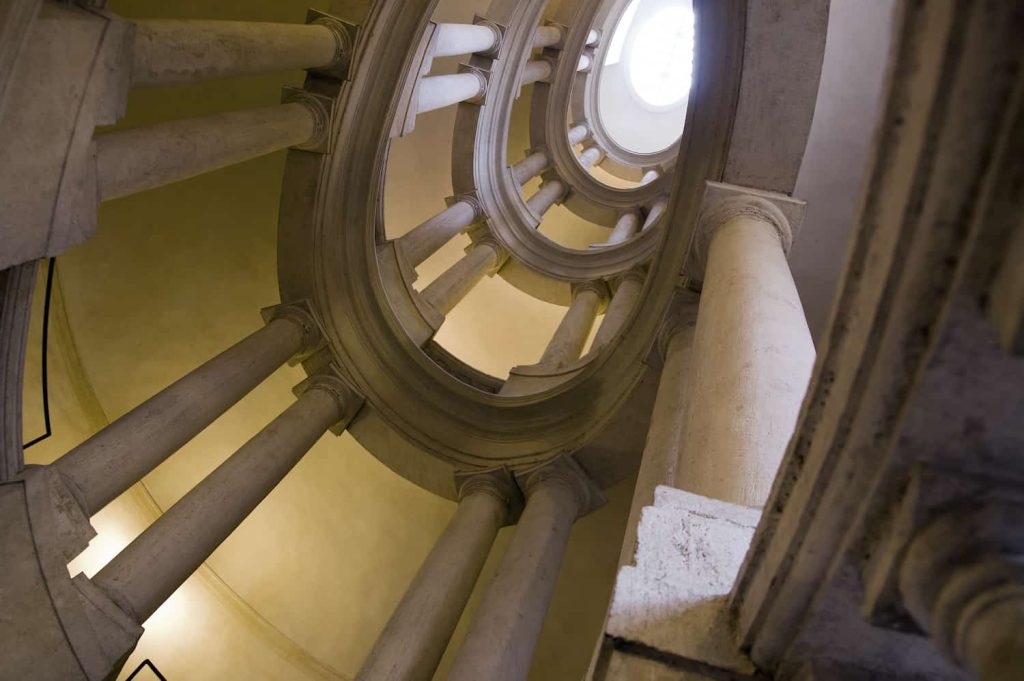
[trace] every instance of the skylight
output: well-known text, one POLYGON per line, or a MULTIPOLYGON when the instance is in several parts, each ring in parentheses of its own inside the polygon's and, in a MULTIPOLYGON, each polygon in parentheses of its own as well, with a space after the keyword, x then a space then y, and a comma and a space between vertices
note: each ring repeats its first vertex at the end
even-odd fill
MULTIPOLYGON (((653 107, 669 107, 680 102, 688 96, 692 79, 694 44, 694 15, 692 9, 685 7, 669 7, 659 11, 639 28, 628 55, 628 67, 629 79, 637 96, 644 102, 653 107)), ((615 38, 619 37, 620 30, 616 30, 615 38)), ((635 9, 635 0, 629 9, 635 9)))

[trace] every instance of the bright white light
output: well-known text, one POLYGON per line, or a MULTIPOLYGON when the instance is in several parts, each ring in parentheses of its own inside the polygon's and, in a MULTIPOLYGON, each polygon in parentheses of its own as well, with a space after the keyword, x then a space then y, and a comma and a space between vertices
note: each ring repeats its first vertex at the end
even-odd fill
POLYGON ((629 78, 637 95, 650 106, 665 107, 678 103, 687 97, 691 86, 693 66, 694 40, 694 15, 691 9, 682 7, 671 7, 659 11, 641 27, 633 41, 628 60, 629 78))
POLYGON ((609 65, 615 64, 621 61, 622 55, 627 37, 638 8, 639 0, 633 0, 624 12, 616 26, 606 56, 604 64, 609 65))

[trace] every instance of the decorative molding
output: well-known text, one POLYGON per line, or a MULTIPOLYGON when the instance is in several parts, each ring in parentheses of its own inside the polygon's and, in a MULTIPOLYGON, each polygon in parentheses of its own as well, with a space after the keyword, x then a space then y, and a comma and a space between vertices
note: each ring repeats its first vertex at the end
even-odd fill
POLYGON ((455 485, 458 502, 473 494, 487 494, 496 498, 502 503, 506 510, 505 525, 510 525, 517 522, 521 514, 524 504, 524 498, 511 472, 503 466, 477 471, 460 470, 455 472, 455 485))
POLYGON ((348 80, 351 65, 358 36, 359 27, 356 25, 319 10, 309 9, 307 15, 307 23, 325 26, 329 29, 334 37, 336 45, 336 58, 330 65, 317 69, 313 69, 312 72, 320 75, 342 81, 348 80))
POLYGON ((496 38, 494 47, 486 51, 475 53, 479 56, 492 59, 498 59, 504 41, 504 37, 507 30, 507 26, 498 23, 479 15, 474 15, 473 24, 485 26, 491 29, 494 33, 496 38))
POLYGON ((491 73, 489 69, 484 68, 463 63, 458 65, 457 73, 461 74, 470 73, 476 75, 480 83, 480 88, 481 94, 476 97, 461 102, 467 104, 482 105, 486 102, 488 94, 491 73))
POLYGON ((330 97, 299 88, 287 86, 282 89, 281 103, 300 103, 306 106, 312 114, 314 119, 314 134, 307 142, 293 147, 294 149, 322 154, 330 154, 333 150, 333 125, 335 109, 335 100, 330 97))
POLYGON ((331 432, 339 436, 346 431, 348 425, 356 416, 365 402, 364 398, 350 383, 342 371, 332 364, 328 366, 318 373, 313 374, 294 387, 293 392, 298 398, 310 390, 322 390, 331 395, 337 403, 339 408, 339 420, 330 427, 331 432))
POLYGON ((702 281, 705 273, 708 252, 712 239, 719 228, 736 219, 752 219, 770 225, 777 233, 784 253, 788 254, 801 223, 806 203, 784 195, 708 181, 687 267, 688 276, 697 281, 702 281))
POLYGON ((571 491, 577 501, 577 518, 585 516, 606 504, 607 500, 600 489, 570 454, 563 454, 546 462, 524 469, 515 471, 515 478, 528 503, 530 496, 542 487, 549 485, 560 485, 571 491))
POLYGON ((267 307, 261 310, 261 315, 265 323, 280 318, 289 320, 296 324, 303 330, 303 348, 289 360, 289 365, 293 366, 305 360, 326 346, 326 336, 321 323, 313 307, 308 300, 304 299, 267 307))

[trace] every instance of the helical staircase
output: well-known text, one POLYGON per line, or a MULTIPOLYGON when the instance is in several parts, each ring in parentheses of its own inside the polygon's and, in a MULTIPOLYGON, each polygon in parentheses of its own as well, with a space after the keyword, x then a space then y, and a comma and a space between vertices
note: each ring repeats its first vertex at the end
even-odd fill
POLYGON ((615 28, 628 7, 622 0, 564 0, 553 10, 545 0, 494 0, 484 14, 454 24, 431 21, 438 0, 378 0, 335 15, 312 10, 305 25, 122 19, 95 3, 16 1, 4 15, 3 143, 10 158, 60 147, 26 167, 0 171, 11 190, 5 209, 36 229, 6 243, 3 265, 4 475, 25 499, 30 525, 61 527, 55 536, 32 540, 43 573, 22 578, 25 593, 56 593, 54 616, 68 636, 44 664, 29 643, 8 667, 14 675, 31 668, 35 678, 104 678, 116 672, 143 633, 142 624, 263 499, 326 431, 347 432, 394 472, 437 495, 459 502, 459 508, 368 658, 357 679, 430 679, 500 526, 519 523, 515 536, 451 667, 450 680, 525 678, 573 521, 602 506, 604 490, 634 473, 649 433, 658 375, 679 329, 693 327, 704 271, 694 236, 709 193, 756 186, 752 216, 776 227, 784 250, 799 219, 799 204, 790 198, 811 120, 824 39, 822 3, 807 3, 782 20, 758 3, 697 0, 692 88, 679 113, 681 137, 659 151, 638 154, 617 142, 600 115, 601 73, 615 28), (48 466, 24 468, 21 456, 20 378, 35 258, 56 255, 95 232, 97 204, 288 147, 277 236, 280 303, 264 310, 266 325, 157 394, 48 466), (89 541, 91 517, 162 463, 285 362, 301 363, 308 377, 296 387, 297 401, 167 511, 91 579, 59 574, 89 541), (447 317, 489 275, 566 312, 540 357, 499 378, 473 366, 435 340, 447 317), (93 134, 122 115, 127 89, 285 69, 307 69, 305 87, 285 89, 281 105, 93 134), (417 226, 386 224, 384 200, 391 145, 415 132, 419 114, 457 106, 451 149, 452 197, 437 196, 437 213, 417 226), (416 270, 453 240, 466 242, 465 254, 428 282, 416 270), (34 99, 31 65, 50 64, 64 58, 51 100, 34 99), (560 221, 603 236, 566 246, 548 233, 560 221), (455 73, 432 74, 436 59, 462 57, 455 73), (797 70, 765 65, 751 55, 775 53, 797 70), (812 38, 786 48, 789 28, 812 38), (778 31, 747 32, 767 16, 778 31), (765 114, 765 101, 785 101, 785 111, 765 114), (519 603, 510 617, 498 599, 519 603), (37 104, 15 108, 20 96, 37 104))

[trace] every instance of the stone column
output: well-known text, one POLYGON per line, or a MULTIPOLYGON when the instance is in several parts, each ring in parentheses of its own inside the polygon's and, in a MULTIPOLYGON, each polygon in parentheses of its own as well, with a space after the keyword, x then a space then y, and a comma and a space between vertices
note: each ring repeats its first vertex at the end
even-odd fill
POLYGON ((548 344, 538 364, 556 366, 568 364, 580 358, 581 353, 595 321, 606 293, 606 288, 602 282, 588 282, 573 285, 573 301, 548 344))
POLYGON ((305 145, 326 132, 328 114, 308 99, 279 105, 174 121, 98 135, 95 139, 97 169, 101 200, 109 200, 182 180, 294 146, 305 145))
POLYGON ((697 321, 698 295, 688 291, 678 291, 668 318, 658 336, 657 345, 662 364, 658 387, 645 442, 619 561, 620 567, 633 562, 639 523, 643 509, 654 504, 656 488, 660 485, 674 486, 677 476, 678 461, 684 446, 684 433, 692 395, 689 390, 693 353, 693 343, 697 321))
POLYGON ((483 96, 487 87, 487 81, 479 74, 472 71, 462 73, 423 77, 420 81, 417 93, 417 113, 424 113, 459 103, 477 99, 483 96))
POLYGON ((603 504, 605 500, 594 484, 570 457, 560 458, 516 475, 526 495, 526 506, 507 551, 477 610, 448 676, 448 681, 524 681, 527 677, 534 650, 551 597, 572 524, 580 517, 603 504))
POLYGON ((1015 681, 1020 678, 1024 653, 1024 535, 1020 521, 1024 508, 1011 492, 1001 499, 997 493, 985 500, 975 496, 949 504, 950 510, 938 516, 916 534, 908 546, 898 573, 899 588, 905 606, 916 621, 932 638, 938 648, 980 681, 1015 681))
POLYGON ((654 181, 660 177, 660 173, 656 168, 645 171, 641 179, 640 184, 642 186, 649 184, 654 181))
POLYGON ((60 458, 53 464, 72 485, 87 515, 93 515, 141 479, 215 420, 290 358, 318 342, 320 335, 311 316, 296 305, 278 308, 278 315, 265 326, 169 386, 115 421, 60 458))
POLYGON ((547 154, 543 151, 535 151, 529 155, 523 160, 516 164, 512 168, 513 174, 517 182, 522 185, 545 170, 551 164, 547 154))
POLYGON ((521 86, 523 86, 543 80, 547 79, 551 76, 552 70, 552 65, 550 61, 546 59, 536 59, 527 62, 523 72, 521 86))
POLYGON ((489 239, 483 239, 471 246, 463 258, 442 274, 421 292, 423 299, 442 315, 447 315, 473 288, 488 272, 495 271, 504 259, 504 251, 497 243, 489 239))
POLYGON ((637 304, 646 278, 646 273, 641 269, 634 269, 625 273, 619 280, 614 294, 606 310, 603 321, 596 334, 593 342, 591 352, 598 351, 609 343, 617 334, 637 304))
POLYGON ((562 199, 565 192, 565 186, 560 180, 552 180, 543 184, 537 192, 526 201, 527 204, 537 217, 542 217, 555 203, 562 199))
POLYGON ((686 431, 686 443, 677 471, 677 486, 700 495, 747 506, 763 506, 796 423, 816 354, 786 257, 792 238, 791 223, 779 205, 798 212, 803 204, 788 197, 710 183, 688 267, 693 280, 703 281, 690 382, 693 393, 686 431))
POLYGON ((439 23, 436 28, 433 57, 454 56, 475 53, 485 53, 496 49, 500 43, 501 35, 496 29, 484 24, 469 24, 439 23))
POLYGON ((578 158, 579 161, 583 168, 589 170, 601 160, 604 154, 601 149, 596 146, 591 146, 584 149, 578 158))
POLYGON ((592 58, 587 54, 583 54, 580 58, 577 67, 577 71, 583 71, 587 69, 591 66, 592 62, 592 58))
POLYGON ((628 211, 621 215, 606 242, 602 245, 607 246, 625 242, 631 238, 637 233, 640 226, 640 214, 636 211, 628 211))
POLYGON ((569 129, 568 136, 569 143, 573 146, 581 143, 590 136, 590 132, 589 127, 585 124, 578 124, 569 129))
POLYGON ((433 676, 487 558, 499 529, 521 511, 522 502, 519 491, 508 472, 502 468, 490 471, 461 475, 459 481, 459 505, 448 526, 421 567, 357 675, 356 681, 429 681, 433 676))
POLYGON ((647 214, 641 230, 642 232, 647 230, 653 226, 664 213, 667 208, 668 202, 668 197, 663 197, 658 198, 651 207, 647 214))
POLYGON ((537 27, 532 47, 537 48, 541 48, 555 45, 562 40, 562 30, 556 26, 548 25, 537 27))
POLYGON ((479 203, 474 196, 462 196, 454 198, 447 209, 429 219, 396 240, 408 263, 413 267, 418 266, 453 238, 482 217, 479 203))
POLYGON ((346 57, 351 47, 337 23, 325 18, 311 24, 296 24, 261 22, 196 20, 150 19, 135 20, 135 39, 132 69, 132 87, 144 87, 236 77, 251 74, 308 69, 327 69, 346 57))
POLYGON ((337 379, 325 376, 313 379, 300 398, 169 509, 91 579, 141 625, 212 553, 276 486, 326 431, 354 413, 358 405, 354 396, 337 379))

